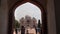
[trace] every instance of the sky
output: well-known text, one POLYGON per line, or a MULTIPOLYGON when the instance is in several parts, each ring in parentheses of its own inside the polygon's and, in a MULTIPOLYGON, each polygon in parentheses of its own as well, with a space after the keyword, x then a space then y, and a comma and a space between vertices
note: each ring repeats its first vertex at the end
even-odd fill
POLYGON ((40 19, 41 22, 41 10, 35 5, 31 3, 27 2, 28 3, 25 3, 19 6, 15 9, 14 15, 16 20, 19 21, 20 18, 21 20, 21 18, 26 16, 27 15, 32 16, 30 17, 35 17, 38 21, 40 19))

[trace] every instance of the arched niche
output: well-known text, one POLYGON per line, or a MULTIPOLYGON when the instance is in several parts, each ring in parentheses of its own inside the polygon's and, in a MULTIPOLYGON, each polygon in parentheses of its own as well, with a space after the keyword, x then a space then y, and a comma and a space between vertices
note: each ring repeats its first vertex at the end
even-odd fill
POLYGON ((18 6, 23 4, 27 2, 29 2, 35 5, 41 9, 42 17, 42 34, 47 34, 47 17, 46 13, 47 13, 43 6, 41 6, 43 5, 38 2, 30 0, 25 0, 21 2, 19 2, 19 1, 14 4, 10 10, 8 14, 8 18, 9 16, 8 20, 9 18, 8 23, 9 21, 8 26, 8 34, 13 34, 14 21, 14 17, 15 19, 14 15, 14 11, 18 6))

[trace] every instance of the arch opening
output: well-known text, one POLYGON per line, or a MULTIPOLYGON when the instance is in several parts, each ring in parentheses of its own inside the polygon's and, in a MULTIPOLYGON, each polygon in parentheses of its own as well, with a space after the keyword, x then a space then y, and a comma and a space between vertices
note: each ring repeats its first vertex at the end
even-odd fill
MULTIPOLYGON (((17 18, 15 19, 19 21, 19 18, 26 16, 24 15, 30 15, 28 16, 35 17, 37 19, 43 20, 40 18, 42 18, 41 15, 41 9, 35 5, 29 2, 27 2, 19 6, 15 9, 14 16, 17 18), (17 14, 22 14, 20 15, 17 14), (35 14, 35 15, 34 16, 34 14, 35 14), (41 16, 38 16, 39 15, 41 16), (18 17, 19 16, 21 17, 18 17), (36 17, 37 16, 39 17, 36 17)), ((42 21, 41 20, 41 22, 42 22, 42 21)))
MULTIPOLYGON (((20 3, 19 1, 16 5, 15 4, 12 8, 12 10, 11 8, 9 14, 9 18, 8 29, 8 34, 10 34, 14 33, 13 30, 15 27, 15 23, 13 22, 15 22, 14 18, 15 20, 14 13, 15 9, 24 4, 27 3, 27 2, 28 1, 24 1, 20 3), (12 13, 12 11, 13 11, 13 12, 12 13)), ((46 12, 45 13, 44 9, 41 5, 40 7, 40 4, 34 1, 31 2, 30 0, 28 3, 33 4, 31 5, 37 6, 37 8, 41 9, 40 13, 41 11, 41 20, 37 20, 40 22, 41 22, 42 26, 41 24, 42 27, 41 34, 44 33, 42 34, 47 34, 47 25, 46 12)), ((29 22, 28 20, 27 22, 29 22)), ((37 14, 37 13, 36 12, 36 14, 37 14)), ((35 19, 35 18, 34 17, 34 19, 35 19)), ((28 26, 29 26, 29 25, 28 24, 28 26)))
MULTIPOLYGON (((19 27, 18 26, 16 27, 17 28, 17 30, 20 30, 20 31, 18 31, 19 34, 21 34, 23 33, 26 34, 26 33, 29 33, 30 34, 30 33, 33 33, 33 34, 38 34, 38 33, 41 34, 41 27, 42 27, 41 25, 42 25, 42 19, 41 19, 42 17, 41 17, 41 9, 38 7, 36 5, 32 4, 33 3, 27 2, 21 5, 16 8, 14 13, 15 19, 16 21, 18 21, 18 23, 20 23, 18 24, 19 25, 19 27), (21 28, 23 26, 24 28, 21 28), (22 30, 24 30, 23 32, 22 30), (28 32, 27 32, 28 29, 28 32), (20 25, 19 24, 20 24, 20 25), (33 30, 32 30, 33 29, 33 30), (38 31, 39 30, 39 31, 38 31)), ((13 32, 17 34, 17 32, 13 32)), ((14 28, 15 29, 15 28, 14 28)))

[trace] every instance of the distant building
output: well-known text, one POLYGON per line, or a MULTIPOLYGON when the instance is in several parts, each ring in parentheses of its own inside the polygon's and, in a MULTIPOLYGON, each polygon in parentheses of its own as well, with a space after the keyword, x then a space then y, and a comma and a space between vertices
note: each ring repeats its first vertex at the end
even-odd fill
POLYGON ((31 27, 29 28, 33 28, 37 27, 37 20, 33 17, 32 19, 31 17, 27 15, 26 17, 25 15, 25 19, 23 16, 20 20, 20 26, 24 26, 26 28, 31 27))
POLYGON ((20 28, 23 26, 25 30, 24 29, 25 33, 25 34, 30 33, 34 32, 32 33, 37 34, 41 33, 40 21, 41 20, 38 20, 38 24, 37 25, 37 20, 33 17, 32 19, 31 17, 27 15, 27 16, 21 18, 20 21, 20 28), (27 31, 28 31, 28 32, 27 33, 27 31))
POLYGON ((25 19, 23 16, 20 20, 20 27, 23 26, 25 27, 25 33, 27 33, 27 29, 29 33, 33 33, 32 32, 36 34, 36 30, 35 29, 37 26, 37 20, 33 17, 32 19, 31 17, 27 15, 26 17, 25 15, 25 19))

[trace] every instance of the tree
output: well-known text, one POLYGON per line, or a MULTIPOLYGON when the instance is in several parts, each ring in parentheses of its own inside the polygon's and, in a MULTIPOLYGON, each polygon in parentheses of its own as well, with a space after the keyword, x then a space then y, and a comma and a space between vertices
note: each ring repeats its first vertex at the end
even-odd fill
POLYGON ((17 28, 20 28, 20 24, 16 19, 15 21, 15 25, 14 23, 15 27, 15 31, 16 33, 17 34, 17 28))
POLYGON ((38 20, 38 28, 37 30, 40 34, 41 32, 41 27, 40 20, 38 20))
POLYGON ((20 28, 20 24, 16 19, 15 21, 15 29, 18 28, 20 28))
POLYGON ((38 28, 41 28, 40 24, 40 20, 38 20, 38 28))

